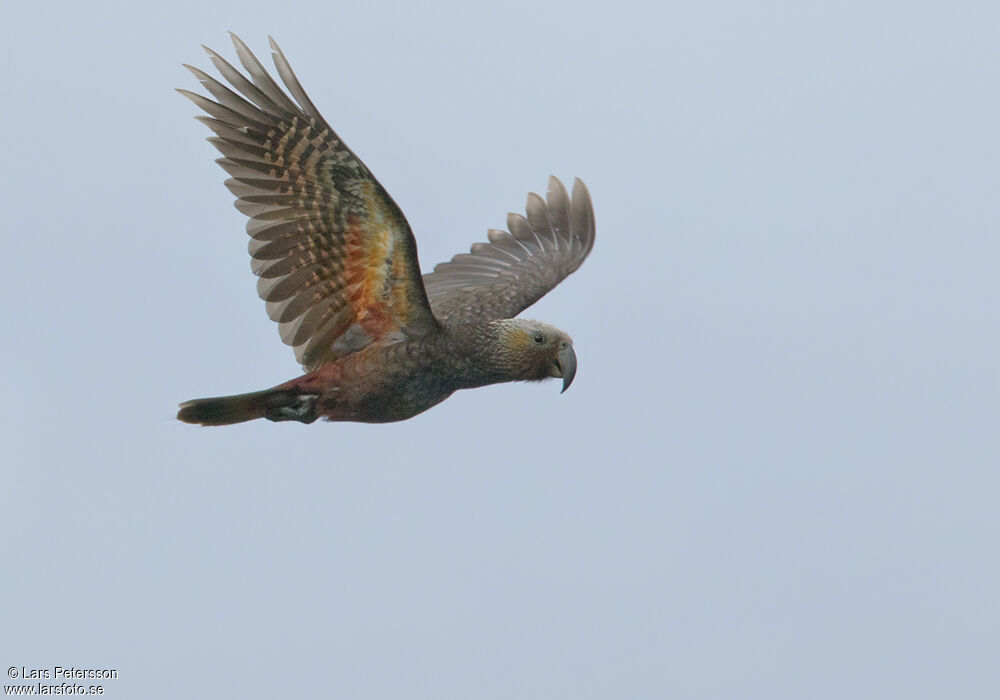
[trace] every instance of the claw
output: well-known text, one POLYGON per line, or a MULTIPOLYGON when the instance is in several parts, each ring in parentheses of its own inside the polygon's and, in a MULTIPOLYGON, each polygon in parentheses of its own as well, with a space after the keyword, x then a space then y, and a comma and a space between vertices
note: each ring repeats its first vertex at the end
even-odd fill
POLYGON ((268 406, 265 410, 264 415, 267 419, 275 422, 290 421, 296 421, 308 424, 317 420, 319 416, 315 409, 315 402, 319 395, 305 394, 290 398, 285 395, 279 405, 268 406))

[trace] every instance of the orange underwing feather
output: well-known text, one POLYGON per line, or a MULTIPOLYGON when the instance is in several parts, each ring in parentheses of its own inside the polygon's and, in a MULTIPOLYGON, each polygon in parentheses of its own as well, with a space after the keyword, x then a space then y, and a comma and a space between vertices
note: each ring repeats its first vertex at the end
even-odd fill
POLYGON ((309 371, 383 337, 425 334, 438 327, 422 285, 413 234, 400 209, 358 158, 343 143, 308 98, 277 45, 271 42, 277 72, 295 101, 283 91, 241 40, 233 35, 238 57, 249 78, 208 48, 211 61, 235 91, 196 68, 188 67, 216 100, 181 91, 210 116, 200 118, 216 135, 208 140, 224 155, 218 162, 232 177, 225 183, 236 197, 236 207, 250 218, 247 226, 253 270, 260 278, 257 290, 266 303, 269 316, 278 323, 282 341, 294 347, 297 358, 309 371))

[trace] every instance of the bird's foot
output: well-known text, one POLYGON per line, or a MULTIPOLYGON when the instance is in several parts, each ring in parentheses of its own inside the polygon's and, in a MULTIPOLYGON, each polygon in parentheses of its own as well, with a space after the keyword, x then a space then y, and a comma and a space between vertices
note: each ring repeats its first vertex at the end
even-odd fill
POLYGON ((264 417, 274 422, 289 421, 296 421, 308 424, 318 419, 319 415, 316 410, 316 400, 319 396, 315 394, 306 394, 291 396, 284 394, 275 395, 274 399, 269 406, 265 408, 264 417))

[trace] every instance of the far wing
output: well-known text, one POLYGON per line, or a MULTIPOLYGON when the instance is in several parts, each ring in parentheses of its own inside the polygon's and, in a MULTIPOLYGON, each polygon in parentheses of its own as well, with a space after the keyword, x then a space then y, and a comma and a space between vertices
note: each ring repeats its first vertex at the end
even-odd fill
POLYGON ((470 253, 457 255, 450 261, 437 265, 432 273, 424 275, 424 285, 434 314, 441 322, 449 325, 499 319, 512 318, 541 298, 581 265, 593 247, 596 229, 591 199, 584 183, 576 178, 571 201, 561 181, 550 176, 547 201, 533 193, 527 197, 526 216, 510 213, 507 219, 509 231, 489 230, 489 243, 473 244, 470 253))
POLYGON ((293 347, 300 363, 309 370, 354 351, 378 338, 423 334, 438 327, 422 285, 413 235, 400 209, 364 165, 341 141, 307 96, 278 46, 271 39, 272 57, 288 92, 283 91, 241 40, 233 34, 237 55, 249 78, 206 47, 213 64, 238 93, 198 69, 188 66, 216 101, 188 91, 180 91, 210 116, 198 118, 217 134, 209 140, 225 157, 217 161, 232 177, 225 183, 237 198, 236 207, 247 215, 253 271, 259 276, 258 293, 265 300, 269 317, 278 323, 282 340, 293 347))

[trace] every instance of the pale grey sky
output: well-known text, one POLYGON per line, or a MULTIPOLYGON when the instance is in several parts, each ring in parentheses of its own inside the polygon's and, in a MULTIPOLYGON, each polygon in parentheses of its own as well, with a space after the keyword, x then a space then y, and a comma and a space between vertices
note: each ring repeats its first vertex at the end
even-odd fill
POLYGON ((519 698, 995 698, 1000 696, 1000 510, 997 273, 1000 262, 1000 7, 990 3, 369 3, 9 3, 0 26, 8 82, 1 114, 8 263, 0 282, 8 307, 2 404, 4 573, 0 580, 0 660, 5 666, 117 668, 105 697, 519 698), (255 293, 243 227, 194 107, 172 88, 199 88, 180 63, 211 69, 202 42, 231 58, 230 28, 268 63, 267 34, 275 35, 316 105, 400 204, 416 233, 424 269, 469 247, 554 175, 586 180, 595 204, 599 238, 589 262, 527 314, 572 333, 581 365, 573 387, 560 397, 558 382, 464 391, 415 420, 389 426, 255 424, 203 430, 173 420, 178 401, 268 387, 299 373, 255 293))

